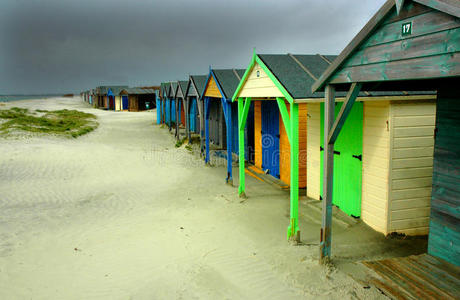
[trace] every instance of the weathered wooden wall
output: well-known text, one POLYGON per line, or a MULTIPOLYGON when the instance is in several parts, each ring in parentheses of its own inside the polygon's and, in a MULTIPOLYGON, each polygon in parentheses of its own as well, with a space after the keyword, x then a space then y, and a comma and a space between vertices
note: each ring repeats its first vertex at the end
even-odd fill
POLYGON ((139 110, 138 97, 135 95, 130 95, 128 96, 129 106, 129 111, 137 111, 139 110))
POLYGON ((255 64, 248 77, 244 85, 242 90, 239 95, 239 97, 284 97, 280 90, 278 89, 259 64, 255 63, 255 64))
POLYGON ((403 12, 397 17, 395 8, 384 22, 359 48, 353 55, 344 62, 343 67, 332 78, 332 83, 357 82, 416 79, 453 76, 460 76, 460 24, 458 18, 413 2, 406 1, 403 12), (412 35, 402 36, 402 25, 412 21, 412 35))
POLYGON ((460 164, 460 104, 459 106, 460 97, 458 87, 452 87, 452 90, 440 90, 438 93, 436 120, 436 136, 434 150, 433 182, 432 189, 431 205, 430 228, 428 247, 428 253, 441 258, 455 265, 460 266, 460 164))

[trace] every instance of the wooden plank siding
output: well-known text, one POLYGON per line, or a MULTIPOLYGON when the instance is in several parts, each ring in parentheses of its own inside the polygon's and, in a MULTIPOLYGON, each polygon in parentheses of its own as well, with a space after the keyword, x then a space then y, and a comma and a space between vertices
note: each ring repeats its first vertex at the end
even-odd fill
POLYGON ((121 96, 115 96, 115 110, 122 110, 121 96))
POLYGON ((262 123, 261 114, 261 101, 254 101, 254 141, 255 147, 254 151, 255 157, 255 166, 261 169, 262 169, 262 137, 261 133, 262 129, 261 127, 262 123))
POLYGON ((244 87, 238 97, 275 97, 284 97, 280 90, 279 90, 258 63, 255 64, 244 85, 244 87))
POLYGON ((363 221, 375 230, 387 235, 387 215, 389 195, 389 190, 388 186, 389 182, 390 148, 390 131, 388 126, 390 106, 390 101, 383 101, 381 102, 364 102, 363 113, 363 144, 362 177, 362 194, 361 217, 363 221))
POLYGON ((213 77, 211 76, 209 79, 209 81, 205 89, 205 91, 204 96, 218 98, 222 98, 222 96, 216 83, 213 77))
MULTIPOLYGON (((299 104, 299 176, 299 188, 307 188, 307 104, 299 104)), ((290 144, 285 129, 282 118, 280 113, 279 119, 280 145, 280 180, 290 186, 290 144)), ((289 114, 290 112, 290 107, 288 102, 286 100, 286 106, 289 114)))
POLYGON ((129 107, 129 111, 139 111, 139 109, 138 96, 134 95, 129 95, 128 98, 129 107))
MULTIPOLYGON (((280 137, 279 142, 280 160, 279 164, 280 170, 280 180, 290 186, 290 175, 291 171, 290 160, 290 145, 289 141, 282 118, 280 113, 279 118, 279 131, 280 137)), ((286 107, 289 114, 290 114, 290 107, 288 103, 286 103, 286 107)), ((300 105, 299 107, 299 116, 300 114, 300 105)), ((300 130, 299 132, 299 141, 300 139, 300 130)), ((300 146, 299 151, 300 153, 300 146)), ((300 173, 299 176, 300 179, 300 173)))
POLYGON ((320 158, 321 154, 320 147, 320 118, 321 120, 320 111, 320 103, 312 103, 307 105, 308 116, 307 119, 307 161, 306 165, 307 173, 307 197, 318 200, 320 199, 320 165, 321 167, 320 158))
POLYGON ((456 17, 434 10, 419 10, 417 14, 406 14, 405 18, 395 16, 396 12, 387 17, 387 21, 380 25, 370 37, 365 40, 362 44, 343 64, 341 68, 331 79, 331 83, 361 82, 441 77, 459 76, 460 64, 460 23, 456 17), (403 37, 401 30, 402 24, 412 21, 412 34, 403 37))
MULTIPOLYGON (((418 235, 427 234, 430 203, 432 165, 433 161, 434 127, 436 106, 434 100, 418 101, 365 101, 363 116, 362 190, 361 219, 373 229, 386 235, 393 232, 403 233, 409 235, 418 235)), ((307 197, 314 199, 320 199, 320 159, 323 152, 320 152, 320 103, 309 103, 308 107, 307 134, 307 197)))
POLYGON ((436 105, 434 101, 419 101, 415 102, 396 102, 391 107, 392 138, 390 177, 390 183, 389 224, 388 232, 399 232, 411 235, 421 235, 428 234, 432 177, 434 137, 436 105), (421 139, 425 143, 419 143, 421 139))
POLYGON ((439 91, 437 107, 436 135, 434 153, 434 166, 431 205, 431 211, 430 228, 428 248, 428 253, 441 258, 460 267, 460 200, 458 196, 460 192, 460 124, 459 116, 460 112, 458 87, 454 87, 449 91, 439 91))

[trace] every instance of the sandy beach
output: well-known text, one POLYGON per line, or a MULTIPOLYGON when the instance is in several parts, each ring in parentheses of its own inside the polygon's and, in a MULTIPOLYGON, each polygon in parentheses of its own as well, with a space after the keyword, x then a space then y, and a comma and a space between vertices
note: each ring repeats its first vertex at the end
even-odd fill
POLYGON ((75 109, 96 114, 100 125, 95 131, 75 139, 49 136, 0 138, 0 299, 386 299, 375 287, 364 287, 352 278, 359 261, 421 253, 425 251, 425 239, 389 239, 375 232, 361 222, 343 217, 334 221, 333 259, 335 264, 329 268, 318 265, 318 248, 321 217, 316 204, 302 197, 300 209, 301 246, 292 246, 286 240, 289 211, 289 193, 247 176, 247 200, 243 201, 237 196, 237 188, 225 184, 225 167, 205 167, 198 153, 174 147, 174 136, 155 123, 156 112, 121 112, 105 111, 91 108, 79 98, 54 98, 46 100, 28 100, 6 103, 1 109, 15 106, 33 109, 75 109))

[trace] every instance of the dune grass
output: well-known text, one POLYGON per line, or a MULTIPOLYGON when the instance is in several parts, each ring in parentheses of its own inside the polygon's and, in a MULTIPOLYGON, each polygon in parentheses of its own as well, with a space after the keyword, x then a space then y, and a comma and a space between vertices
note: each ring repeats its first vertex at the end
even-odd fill
POLYGON ((16 131, 23 131, 33 133, 42 133, 59 135, 71 138, 76 138, 92 131, 98 127, 95 115, 74 110, 66 110, 68 109, 52 111, 42 110, 29 111, 29 109, 14 107, 7 110, 0 110, 0 119, 5 120, 0 125, 0 132, 4 135, 8 135, 16 131))

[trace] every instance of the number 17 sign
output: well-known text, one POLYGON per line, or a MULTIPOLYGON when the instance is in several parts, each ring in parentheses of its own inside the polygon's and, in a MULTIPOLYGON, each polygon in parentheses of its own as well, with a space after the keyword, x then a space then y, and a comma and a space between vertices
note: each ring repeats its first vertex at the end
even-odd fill
POLYGON ((412 33, 412 22, 406 22, 408 23, 403 23, 402 26, 402 36, 404 36, 411 35, 412 33))

